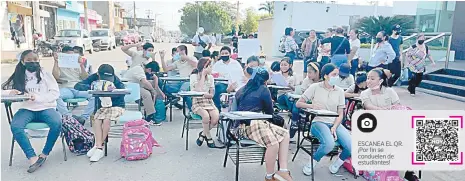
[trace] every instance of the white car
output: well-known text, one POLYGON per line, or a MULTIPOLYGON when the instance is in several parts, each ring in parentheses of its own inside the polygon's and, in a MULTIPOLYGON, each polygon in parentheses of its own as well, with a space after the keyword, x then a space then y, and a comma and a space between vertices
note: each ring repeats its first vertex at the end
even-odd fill
POLYGON ((90 32, 90 36, 93 42, 93 46, 99 46, 94 48, 98 48, 101 50, 108 50, 115 49, 116 47, 116 41, 114 33, 113 34, 112 30, 106 29, 95 29, 90 32))
POLYGON ((73 47, 73 46, 77 46, 82 47, 84 51, 89 51, 90 55, 91 53, 92 55, 93 51, 92 41, 87 30, 75 29, 66 29, 58 31, 58 32, 54 37, 53 39, 55 44, 61 44, 73 47))

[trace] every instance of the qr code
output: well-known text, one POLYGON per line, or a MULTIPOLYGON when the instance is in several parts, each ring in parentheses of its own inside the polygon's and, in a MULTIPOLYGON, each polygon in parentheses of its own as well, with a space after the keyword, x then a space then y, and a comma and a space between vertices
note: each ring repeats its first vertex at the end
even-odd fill
POLYGON ((423 162, 451 162, 459 160, 459 121, 456 119, 430 119, 427 118, 423 119, 415 119, 416 141, 416 161, 423 162))

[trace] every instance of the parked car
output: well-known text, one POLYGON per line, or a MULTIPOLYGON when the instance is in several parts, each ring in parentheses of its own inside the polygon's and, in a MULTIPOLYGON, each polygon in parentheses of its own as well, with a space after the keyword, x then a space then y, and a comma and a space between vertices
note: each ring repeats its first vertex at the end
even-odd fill
POLYGON ((95 41, 99 41, 98 48, 101 50, 110 50, 116 48, 116 42, 115 37, 112 31, 113 30, 105 29, 95 29, 90 32, 90 36, 91 38, 94 42, 93 43, 95 44, 95 41))
POLYGON ((133 43, 140 43, 138 42, 142 41, 140 36, 138 32, 137 31, 133 29, 130 29, 126 31, 128 32, 130 39, 131 39, 133 43))
POLYGON ((144 34, 142 34, 141 38, 143 42, 150 43, 154 43, 154 38, 153 40, 152 36, 144 34))
POLYGON ((191 44, 192 43, 192 39, 189 37, 184 37, 186 38, 182 39, 181 43, 187 44, 191 44))
MULTIPOLYGON (((294 38, 298 46, 298 49, 296 53, 296 58, 299 59, 303 59, 303 53, 301 49, 299 48, 301 47, 304 40, 309 36, 310 30, 303 30, 299 31, 295 31, 294 38)), ((321 40, 325 38, 324 37, 323 35, 326 33, 323 31, 316 31, 316 37, 321 40)))
POLYGON ((131 38, 130 40, 129 34, 128 32, 123 30, 124 31, 115 32, 115 37, 116 45, 119 46, 117 45, 121 45, 125 46, 124 45, 132 43, 131 38))
POLYGON ((84 51, 88 51, 92 55, 93 51, 92 41, 87 30, 81 29, 64 29, 64 30, 57 31, 59 32, 54 36, 54 44, 63 44, 64 46, 68 45, 69 46, 77 46, 82 47, 84 51))

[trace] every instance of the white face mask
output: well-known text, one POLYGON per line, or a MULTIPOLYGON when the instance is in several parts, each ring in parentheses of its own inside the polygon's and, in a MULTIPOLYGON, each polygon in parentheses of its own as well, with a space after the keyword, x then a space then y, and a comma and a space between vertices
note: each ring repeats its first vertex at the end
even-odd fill
POLYGON ((340 77, 338 76, 332 76, 334 77, 329 77, 329 79, 328 84, 332 86, 335 86, 339 81, 340 83, 340 77))

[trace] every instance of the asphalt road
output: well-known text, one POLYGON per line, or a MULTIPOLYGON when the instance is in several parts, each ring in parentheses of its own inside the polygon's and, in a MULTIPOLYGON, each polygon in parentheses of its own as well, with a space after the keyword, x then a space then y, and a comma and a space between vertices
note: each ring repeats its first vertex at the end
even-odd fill
MULTIPOLYGON (((174 109, 173 122, 167 122, 159 127, 152 127, 154 137, 161 144, 162 148, 154 147, 155 152, 149 159, 141 161, 124 161, 119 155, 120 139, 116 138, 110 139, 108 156, 95 163, 91 164, 86 156, 75 156, 68 151, 68 161, 63 160, 61 139, 56 144, 46 163, 37 171, 32 174, 27 173, 28 162, 19 146, 15 145, 13 161, 13 166, 8 166, 8 161, 11 142, 11 133, 6 118, 5 109, 1 108, 1 129, 2 133, 1 142, 1 179, 7 181, 31 180, 40 181, 62 180, 97 181, 109 180, 116 181, 141 181, 145 180, 168 181, 186 181, 190 180, 211 181, 234 181, 235 168, 233 163, 228 159, 227 167, 223 168, 223 162, 225 154, 225 149, 208 149, 205 145, 198 147, 195 143, 196 136, 200 130, 196 126, 189 132, 189 150, 185 151, 185 138, 181 138, 182 125, 183 117, 180 110, 174 109)), ((416 97, 411 97, 404 88, 396 88, 402 103, 416 109, 425 109, 429 110, 440 109, 455 109, 465 107, 465 103, 450 100, 421 93, 418 93, 416 97)), ((86 55, 96 69, 100 64, 109 63, 117 70, 125 69, 125 55, 118 47, 117 50, 97 52, 91 55, 86 55)), ((355 180, 348 172, 341 168, 337 175, 330 174, 327 167, 330 163, 329 158, 324 158, 315 170, 315 181, 346 181, 355 180)), ((247 181, 263 180, 265 173, 265 167, 256 162, 251 164, 242 164, 240 168, 240 180, 247 181)), ((424 172, 422 180, 431 181, 460 181, 465 180, 465 171, 458 172, 424 172)), ((311 180, 310 177, 304 176, 301 170, 303 165, 307 163, 310 157, 303 152, 300 152, 295 162, 289 161, 289 169, 295 181, 311 180)), ((14 70, 14 64, 7 65, 1 65, 2 83, 14 70)), ((32 139, 31 141, 38 154, 42 148, 45 139, 32 139)), ((49 58, 43 58, 40 63, 47 71, 51 71, 53 60, 49 58)), ((178 44, 155 44, 155 49, 163 49, 168 52, 178 44)), ((289 160, 291 159, 296 149, 296 145, 290 144, 289 160)), ((296 72, 301 72, 303 63, 297 62, 294 67, 296 72)), ((82 106, 73 111, 78 114, 82 111, 82 106)), ((18 107, 13 106, 13 111, 17 111, 18 107)), ((188 52, 193 52, 191 45, 188 52)), ((356 180, 365 180, 361 177, 356 180)), ((215 128, 212 133, 216 132, 215 128)))

